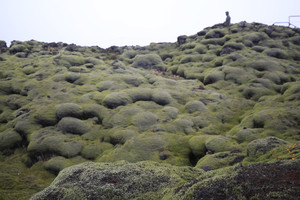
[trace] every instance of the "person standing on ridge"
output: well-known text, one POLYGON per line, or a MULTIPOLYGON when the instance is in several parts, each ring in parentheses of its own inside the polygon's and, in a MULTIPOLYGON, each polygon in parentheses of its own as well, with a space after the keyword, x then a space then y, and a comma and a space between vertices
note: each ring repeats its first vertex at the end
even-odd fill
POLYGON ((230 18, 229 13, 227 10, 225 13, 227 17, 226 16, 226 21, 224 23, 225 26, 228 27, 230 25, 231 17, 230 18))

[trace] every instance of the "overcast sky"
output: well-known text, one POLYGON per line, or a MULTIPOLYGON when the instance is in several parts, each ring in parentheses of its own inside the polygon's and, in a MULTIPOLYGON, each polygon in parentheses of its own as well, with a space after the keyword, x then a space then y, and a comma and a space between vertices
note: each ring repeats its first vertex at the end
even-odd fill
MULTIPOLYGON (((233 23, 237 23, 241 21, 254 22, 258 22, 271 25, 275 22, 287 22, 290 15, 300 15, 300 0, 0 0, 0 40, 5 40, 8 44, 13 40, 27 41, 32 39, 44 42, 58 42, 73 43, 83 46, 93 46, 97 45, 104 48, 114 45, 120 46, 129 45, 147 45, 151 42, 176 42, 178 35, 193 35, 205 28, 225 21, 225 11, 229 11, 233 23)), ((300 18, 292 18, 292 23, 300 27, 300 18)))

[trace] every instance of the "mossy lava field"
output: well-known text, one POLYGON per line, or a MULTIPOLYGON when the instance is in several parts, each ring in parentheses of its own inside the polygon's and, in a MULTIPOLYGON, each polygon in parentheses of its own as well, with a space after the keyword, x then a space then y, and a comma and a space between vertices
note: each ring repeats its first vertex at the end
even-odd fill
POLYGON ((13 40, 9 48, 4 41, 0 41, 0 199, 30 199, 34 200, 65 199, 95 200, 100 199, 187 199, 298 199, 300 195, 300 29, 252 23, 242 22, 225 27, 220 24, 209 27, 192 36, 179 36, 176 43, 152 43, 148 46, 115 46, 105 49, 96 46, 84 47, 73 44, 40 42, 34 40, 22 42, 13 40))

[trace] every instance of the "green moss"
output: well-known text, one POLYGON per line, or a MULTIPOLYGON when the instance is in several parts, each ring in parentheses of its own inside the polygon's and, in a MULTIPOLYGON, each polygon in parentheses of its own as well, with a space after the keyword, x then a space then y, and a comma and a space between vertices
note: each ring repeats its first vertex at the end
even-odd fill
POLYGON ((274 162, 280 160, 296 160, 300 159, 300 150, 299 152, 300 147, 300 143, 298 142, 296 143, 279 145, 276 147, 272 146, 274 147, 265 153, 254 158, 255 157, 250 157, 245 159, 243 163, 246 164, 248 164, 252 162, 274 162))
POLYGON ((105 81, 103 81, 98 84, 97 87, 98 91, 101 92, 107 90, 108 90, 113 87, 115 86, 113 85, 117 84, 113 81, 109 80, 105 81))
POLYGON ((285 94, 283 94, 286 101, 288 101, 299 100, 300 98, 300 87, 297 81, 296 83, 291 85, 284 93, 285 94))
POLYGON ((126 50, 128 51, 123 51, 125 52, 121 55, 124 56, 125 58, 132 59, 139 53, 137 51, 133 50, 126 50))
POLYGON ((244 89, 241 89, 243 96, 247 99, 251 99, 256 101, 260 98, 264 96, 272 95, 276 94, 275 92, 269 89, 264 87, 260 84, 256 84, 255 86, 253 83, 252 87, 241 87, 244 89))
POLYGON ((245 157, 243 154, 239 153, 221 152, 219 153, 207 155, 199 160, 197 163, 196 168, 200 168, 205 169, 207 168, 213 170, 217 169, 234 165, 241 162, 244 158, 245 157))
POLYGON ((158 119, 156 115, 150 112, 140 112, 134 116, 133 119, 133 125, 134 125, 140 129, 140 131, 144 131, 148 129, 153 125, 157 123, 158 119))
POLYGON ((255 32, 251 32, 249 33, 248 33, 243 36, 243 40, 244 42, 248 40, 249 41, 250 41, 254 44, 258 44, 262 41, 268 38, 268 36, 264 33, 255 32))
POLYGON ((283 51, 281 49, 273 48, 272 49, 268 49, 263 52, 267 54, 265 55, 269 55, 268 56, 277 58, 282 59, 286 59, 288 55, 283 51))
POLYGON ((15 128, 14 126, 15 131, 19 133, 21 135, 27 137, 32 133, 40 129, 41 127, 41 125, 34 123, 36 122, 32 119, 19 119, 16 123, 15 128))
POLYGON ((189 147, 190 147, 193 154, 197 157, 201 157, 205 155, 207 151, 205 144, 207 139, 210 137, 206 135, 201 135, 199 136, 195 136, 190 139, 188 143, 189 143, 189 147))
POLYGON ((27 45, 21 44, 14 44, 14 45, 10 47, 9 51, 11 54, 15 54, 21 52, 27 53, 28 51, 27 47, 25 46, 27 45))
POLYGON ((131 89, 127 91, 129 95, 133 101, 133 102, 140 101, 150 101, 152 100, 152 96, 153 90, 149 88, 142 88, 141 87, 137 88, 131 89))
POLYGON ((228 48, 235 50, 240 50, 244 49, 245 46, 241 43, 233 42, 227 42, 223 47, 223 49, 228 48))
POLYGON ((64 141, 66 137, 61 133, 49 128, 45 128, 38 131, 32 134, 27 150, 28 150, 28 152, 34 155, 38 155, 42 153, 48 153, 46 152, 55 153, 59 153, 64 141))
POLYGON ((215 70, 213 71, 212 71, 205 76, 204 78, 204 82, 203 82, 205 85, 212 84, 218 81, 223 80, 224 80, 224 72, 216 70, 215 70))
POLYGON ((201 40, 201 44, 206 45, 214 45, 223 46, 226 40, 223 38, 214 38, 212 39, 205 39, 201 40))
POLYGON ((167 131, 172 133, 187 134, 191 134, 195 133, 194 124, 191 118, 185 117, 187 118, 184 117, 177 119, 170 124, 167 124, 166 129, 167 131))
POLYGON ((152 69, 161 70, 159 71, 163 71, 167 68, 166 67, 161 58, 161 57, 156 54, 148 54, 144 55, 139 55, 135 56, 132 66, 135 68, 152 69))
POLYGON ((201 54, 205 54, 207 51, 207 47, 204 45, 199 44, 197 45, 196 45, 194 49, 197 53, 201 54))
POLYGON ((55 111, 58 118, 61 119, 65 117, 70 117, 81 118, 83 113, 82 107, 77 104, 73 103, 65 103, 60 105, 56 108, 56 111, 55 111))
POLYGON ((210 62, 216 58, 216 57, 217 56, 208 54, 202 57, 202 62, 210 62))
POLYGON ((22 69, 22 70, 24 74, 29 75, 34 73, 38 70, 32 66, 27 66, 22 69))
POLYGON ((118 112, 108 116, 104 118, 103 123, 104 126, 108 128, 116 127, 121 126, 121 127, 125 127, 130 125, 132 121, 131 120, 133 116, 140 112, 140 109, 134 106, 132 107, 120 107, 122 108, 118 109, 118 112))
POLYGON ((246 142, 250 142, 254 140, 258 137, 256 133, 257 133, 256 129, 253 129, 245 127, 244 128, 239 130, 239 131, 234 134, 236 135, 234 135, 236 139, 239 143, 246 142))
POLYGON ((187 44, 183 44, 178 48, 182 51, 184 51, 190 49, 194 49, 196 45, 196 43, 185 43, 187 44))
POLYGON ((169 93, 165 91, 154 91, 152 96, 152 100, 156 103, 160 105, 166 105, 170 103, 172 98, 171 97, 169 93))
POLYGON ((57 157, 52 157, 51 159, 44 163, 44 168, 52 173, 57 174, 63 169, 73 165, 85 162, 86 160, 82 158, 79 156, 75 158, 69 159, 67 159, 61 156, 55 156, 57 157))
POLYGON ((108 94, 103 101, 104 105, 108 107, 109 108, 115 108, 119 106, 126 105, 132 102, 132 100, 126 93, 122 92, 115 92, 108 94))
POLYGON ((84 57, 79 55, 61 55, 54 58, 54 60, 55 60, 57 64, 59 64, 69 68, 69 67, 74 66, 79 66, 85 64, 86 61, 84 57))
POLYGON ((98 123, 101 123, 102 121, 107 115, 109 111, 104 106, 96 104, 87 104, 83 106, 83 117, 86 118, 91 118, 96 117, 98 123))
POLYGON ((12 148, 21 144, 22 140, 22 137, 16 132, 12 130, 7 130, 3 132, 0 132, 0 149, 2 150, 8 148, 12 148))
MULTIPOLYGON (((181 37, 185 39, 176 43, 158 43, 143 47, 136 46, 114 47, 103 49, 96 47, 82 47, 60 43, 43 43, 35 41, 23 42, 12 42, 12 46, 17 45, 25 46, 25 50, 11 54, 0 45, 0 134, 2 138, 0 160, 6 161, 18 147, 24 147, 23 161, 28 167, 46 161, 61 155, 67 163, 78 163, 75 159, 82 160, 86 159, 113 162, 120 160, 135 162, 142 160, 149 160, 176 165, 195 166, 199 159, 206 157, 206 162, 214 160, 216 166, 224 168, 242 158, 238 156, 230 156, 234 152, 246 152, 246 146, 255 140, 271 136, 290 142, 299 141, 299 62, 298 30, 255 23, 250 24, 242 22, 225 28, 220 24, 208 28, 196 35, 181 37)), ((203 194, 219 187, 223 180, 213 185, 201 181, 201 188, 193 184, 198 180, 193 176, 193 182, 178 186, 176 195, 181 199, 201 199, 190 186, 203 194)), ((248 156, 243 163, 276 161, 276 155, 281 155, 286 159, 292 159, 281 151, 276 154, 275 149, 283 146, 275 148, 254 158, 248 156)), ((8 192, 1 189, 5 199, 21 199, 12 197, 17 189, 20 195, 24 186, 16 181, 8 192)), ((226 199, 221 195, 206 198, 215 198, 226 199)), ((227 191, 240 189, 229 186, 227 191)), ((232 199, 244 199, 237 196, 233 194, 232 199)), ((172 193, 168 193, 169 199, 173 199, 172 193)), ((247 178, 239 179, 244 181, 249 179, 252 175, 247 178)), ((56 167, 57 172, 63 167, 56 167)), ((119 184, 105 184, 117 186, 119 184)), ((1 168, 2 173, 7 172, 1 168)))
POLYGON ((156 133, 149 133, 141 134, 128 140, 124 145, 118 147, 112 151, 105 152, 104 155, 97 159, 98 161, 103 162, 113 162, 119 160, 125 160, 131 162, 135 162, 147 160, 151 160, 153 161, 171 163, 175 165, 189 165, 189 156, 190 150, 187 141, 187 139, 182 136, 178 136, 173 134, 169 134, 162 132, 156 133))
POLYGON ((211 138, 207 139, 205 143, 206 149, 209 151, 214 153, 228 151, 239 149, 238 145, 231 139, 225 136, 219 135, 221 136, 211 136, 211 138))
POLYGON ((89 144, 83 147, 81 154, 84 158, 93 160, 95 159, 107 150, 109 150, 113 148, 113 145, 109 143, 103 142, 95 142, 90 144, 89 144))
POLYGON ((288 144, 287 143, 287 142, 278 138, 274 137, 267 137, 269 138, 262 139, 258 139, 251 142, 247 145, 247 156, 251 157, 252 158, 256 158, 260 156, 277 147, 288 144))
POLYGON ((255 51, 260 53, 264 51, 266 48, 261 46, 254 46, 251 48, 255 51))
POLYGON ((65 79, 67 82, 76 84, 76 82, 80 80, 81 75, 77 73, 71 72, 72 73, 68 73, 65 77, 65 79))
POLYGON ((248 67, 255 69, 259 71, 282 71, 282 69, 278 62, 272 61, 274 60, 265 59, 263 60, 259 59, 254 61, 248 64, 248 67))
POLYGON ((158 116, 160 120, 160 121, 165 122, 172 120, 177 118, 179 112, 177 108, 168 106, 166 106, 162 108, 161 111, 158 116))
POLYGON ((34 117, 37 121, 37 122, 43 126, 50 126, 54 125, 58 122, 57 115, 55 110, 55 106, 53 105, 46 105, 48 106, 38 107, 36 114, 35 113, 34 117))
POLYGON ((110 134, 110 142, 115 145, 119 144, 123 144, 128 140, 131 138, 132 138, 138 135, 138 132, 134 130, 130 129, 126 129, 122 130, 112 130, 110 134))
POLYGON ((184 64, 193 62, 197 62, 201 61, 202 57, 203 56, 195 55, 183 55, 185 56, 181 56, 179 62, 181 63, 179 64, 184 64))
POLYGON ((91 127, 90 126, 89 124, 79 119, 71 117, 64 117, 59 121, 58 125, 57 125, 60 130, 65 133, 68 133, 81 135, 89 131, 91 127))
POLYGON ((68 158, 73 157, 77 155, 79 155, 79 154, 81 151, 83 147, 83 143, 76 141, 66 141, 68 142, 64 142, 62 146, 60 147, 59 152, 60 150, 60 155, 61 155, 68 158))
POLYGON ((224 66, 223 69, 223 71, 225 75, 225 80, 233 82, 237 84, 242 84, 248 82, 251 78, 255 78, 252 76, 247 74, 247 72, 240 68, 227 66, 224 66))
POLYGON ((192 101, 188 102, 185 106, 185 110, 186 109, 188 113, 198 112, 198 111, 202 112, 207 110, 206 106, 200 101, 192 101))
POLYGON ((209 31, 208 31, 205 36, 206 39, 217 38, 221 38, 225 36, 225 32, 223 30, 219 29, 213 29, 209 31))
POLYGON ((56 196, 62 196, 65 198, 71 199, 78 198, 85 199, 92 195, 97 198, 110 199, 160 199, 165 199, 164 197, 170 196, 173 187, 179 183, 183 184, 192 178, 192 174, 194 173, 198 175, 202 174, 201 170, 192 170, 188 168, 176 168, 170 165, 159 165, 155 163, 147 162, 142 162, 137 164, 133 164, 125 162, 119 162, 115 164, 86 163, 63 170, 59 175, 55 182, 53 182, 49 188, 42 192, 36 195, 31 199, 44 199, 48 198, 53 190, 57 191, 56 196), (77 179, 69 178, 73 174, 80 174, 77 179), (81 186, 89 186, 88 192, 81 186), (62 183, 66 183, 70 187, 66 187, 62 183), (87 184, 92 181, 93 181, 93 184, 87 184), (72 192, 75 188, 76 193, 72 192), (136 174, 140 174, 137 178, 136 174), (93 176, 93 180, 89 178, 93 176))
POLYGON ((24 106, 30 102, 26 99, 26 97, 20 95, 14 94, 7 96, 7 98, 6 103, 9 108, 13 110, 16 110, 24 106))
MULTIPOLYGON (((0 199, 13 199, 26 200, 30 198, 34 194, 49 186, 52 181, 54 180, 55 176, 44 170, 41 162, 37 163, 30 168, 27 167, 23 162, 24 156, 26 153, 24 149, 17 149, 13 154, 9 156, 5 156, 5 160, 1 159, 0 162, 0 199)), ((2 158, 2 152, 1 155, 2 158)))
POLYGON ((57 157, 53 157, 44 164, 45 168, 46 169, 50 171, 51 172, 55 172, 53 173, 58 174, 58 172, 67 167, 71 165, 68 162, 67 164, 67 159, 61 156, 55 156, 57 157))

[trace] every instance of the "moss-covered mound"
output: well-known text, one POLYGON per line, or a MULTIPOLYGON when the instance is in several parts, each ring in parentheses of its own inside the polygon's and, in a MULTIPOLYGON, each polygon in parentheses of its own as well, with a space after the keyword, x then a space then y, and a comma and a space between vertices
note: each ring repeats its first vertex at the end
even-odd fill
MULTIPOLYGON (((84 47, 62 43, 47 43, 35 41, 13 41, 9 48, 4 41, 0 41, 0 147, 2 162, 12 157, 18 152, 24 154, 22 161, 29 171, 36 165, 43 166, 45 170, 56 175, 64 168, 87 161, 104 163, 112 163, 122 160, 132 163, 148 161, 207 170, 219 170, 239 164, 247 165, 258 162, 273 162, 279 160, 299 160, 300 100, 300 62, 299 29, 242 22, 225 27, 219 24, 206 28, 192 36, 179 36, 176 43, 157 43, 142 47, 138 46, 111 47, 106 49, 98 47, 84 47)), ((7 177, 16 182, 17 175, 10 173, 7 177)), ((32 192, 29 188, 24 189, 32 192)))

